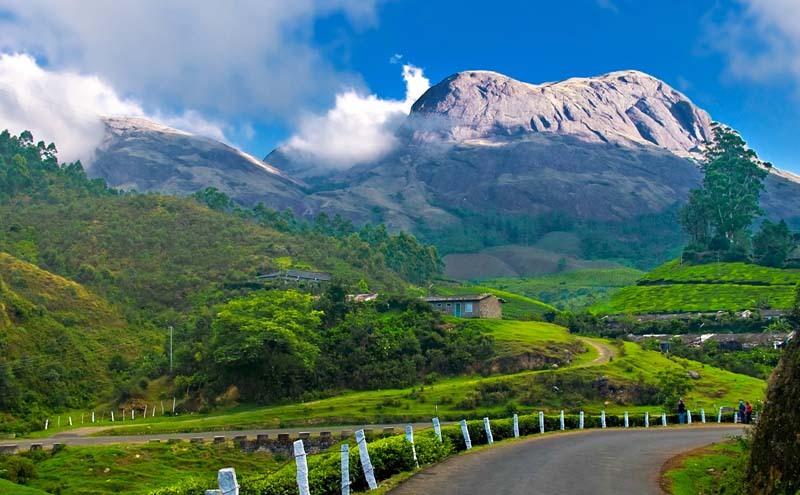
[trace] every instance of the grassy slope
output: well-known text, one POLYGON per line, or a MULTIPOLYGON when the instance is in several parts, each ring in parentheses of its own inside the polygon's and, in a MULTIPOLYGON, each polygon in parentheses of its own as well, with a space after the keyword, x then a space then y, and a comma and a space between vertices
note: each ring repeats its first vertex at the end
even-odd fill
POLYGON ((709 495, 719 493, 721 478, 730 470, 736 470, 739 463, 746 454, 740 443, 735 441, 729 441, 704 448, 693 452, 679 461, 677 465, 663 474, 669 493, 673 495, 688 495, 705 494, 709 495))
POLYGON ((131 330, 117 311, 105 301, 97 297, 78 284, 47 272, 4 253, 0 254, 0 323, 7 345, 4 357, 26 391, 48 395, 59 392, 61 387, 67 387, 73 399, 89 400, 110 391, 111 382, 108 376, 107 364, 113 353, 119 353, 131 358, 146 346, 155 344, 155 337, 145 332, 131 330), (93 383, 91 387, 80 386, 80 381, 93 383))
POLYGON ((507 291, 484 285, 457 285, 444 283, 440 283, 435 286, 433 290, 438 295, 469 295, 486 293, 490 293, 507 301, 503 306, 503 318, 513 320, 524 320, 539 317, 547 313, 559 311, 552 306, 528 297, 507 291))
POLYGON ((30 486, 50 492, 58 486, 62 495, 75 494, 84 495, 114 493, 146 494, 157 488, 172 485, 185 478, 196 477, 208 479, 209 488, 216 486, 216 472, 222 467, 234 467, 239 476, 255 473, 270 473, 280 465, 269 452, 246 453, 231 444, 224 446, 191 444, 186 441, 174 444, 154 443, 139 445, 126 445, 70 447, 36 464, 37 477, 30 482, 30 486))
MULTIPOLYGON (((640 379, 651 383, 656 381, 658 372, 668 370, 684 371, 697 370, 702 377, 692 382, 694 389, 684 396, 692 409, 703 407, 710 412, 717 406, 731 406, 740 398, 761 399, 765 386, 764 381, 679 359, 671 360, 656 352, 644 351, 634 343, 624 343, 625 353, 604 364, 596 364, 597 352, 593 350, 578 356, 570 366, 556 370, 528 371, 510 375, 485 377, 475 376, 442 380, 430 386, 402 389, 344 393, 334 397, 304 403, 255 408, 238 408, 216 415, 149 419, 145 422, 114 426, 113 434, 193 431, 319 424, 352 424, 362 422, 387 422, 428 419, 437 414, 444 419, 458 419, 462 417, 505 416, 511 406, 524 413, 540 409, 554 411, 562 408, 573 410, 579 407, 589 412, 599 412, 602 408, 614 413, 626 410, 633 412, 660 411, 661 406, 633 406, 629 404, 603 404, 603 400, 586 400, 553 392, 549 382, 556 380, 575 380, 588 384, 602 376, 616 382, 629 385, 640 379), (461 405, 461 400, 480 390, 512 390, 508 395, 496 398, 492 403, 473 407, 461 405), (520 397, 530 393, 535 397, 529 405, 520 406, 520 397)), ((494 333, 499 342, 525 342, 545 346, 557 339, 575 339, 565 329, 536 323, 500 322, 494 333), (523 329, 531 328, 527 340, 523 329)), ((607 347, 610 343, 598 339, 589 339, 607 347)))
POLYGON ((676 260, 659 267, 648 274, 635 285, 621 289, 607 301, 596 304, 589 309, 593 312, 602 314, 637 313, 650 313, 734 311, 761 307, 765 304, 774 309, 786 309, 791 306, 794 296, 795 285, 800 282, 800 270, 777 269, 742 263, 716 263, 704 265, 680 265, 676 260))
POLYGON ((598 269, 579 269, 537 277, 517 278, 501 278, 483 281, 482 285, 527 296, 566 310, 580 310, 608 297, 621 288, 631 285, 643 276, 644 272, 630 268, 602 268, 598 269))
POLYGON ((4 495, 46 495, 47 492, 32 487, 15 484, 3 479, 0 479, 0 492, 4 495))

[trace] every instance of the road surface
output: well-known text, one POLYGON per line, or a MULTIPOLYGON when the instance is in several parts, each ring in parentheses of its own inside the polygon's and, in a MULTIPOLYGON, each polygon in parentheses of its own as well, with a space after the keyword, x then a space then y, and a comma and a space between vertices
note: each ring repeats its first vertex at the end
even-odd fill
POLYGON ((425 494, 448 495, 479 494, 524 495, 611 495, 632 494, 636 495, 661 494, 659 486, 659 470, 665 462, 679 453, 719 441, 742 432, 740 427, 698 427, 667 428, 591 430, 531 438, 454 457, 422 471, 392 491, 391 495, 421 495, 425 494))

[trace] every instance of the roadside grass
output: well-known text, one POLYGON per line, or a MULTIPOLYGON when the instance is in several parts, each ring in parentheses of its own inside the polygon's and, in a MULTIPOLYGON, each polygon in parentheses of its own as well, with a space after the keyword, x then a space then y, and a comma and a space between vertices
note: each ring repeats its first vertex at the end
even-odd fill
POLYGON ((707 495, 727 493, 740 493, 742 476, 746 459, 746 450, 741 441, 737 440, 732 440, 696 450, 675 460, 676 464, 662 474, 662 485, 671 495, 707 495))
POLYGON ((757 401, 764 396, 765 381, 729 372, 695 362, 677 358, 668 358, 657 352, 644 350, 637 344, 628 342, 616 344, 600 339, 584 339, 616 350, 617 355, 603 365, 594 362, 599 356, 594 349, 578 356, 570 366, 550 370, 521 372, 516 374, 484 377, 474 376, 447 379, 428 385, 402 389, 348 392, 332 397, 308 402, 262 407, 240 407, 211 415, 188 415, 175 418, 157 418, 122 424, 118 423, 97 433, 101 435, 144 434, 322 425, 427 421, 434 415, 450 422, 464 418, 505 417, 513 410, 522 414, 540 410, 554 412, 562 408, 574 413, 581 409, 592 415, 604 410, 611 414, 620 414, 625 411, 640 415, 647 411, 655 415, 663 410, 662 406, 615 402, 613 398, 589 399, 568 391, 555 392, 549 384, 563 382, 582 384, 591 388, 597 380, 608 379, 621 386, 632 387, 639 383, 657 383, 659 371, 686 373, 691 370, 699 373, 701 378, 691 381, 692 389, 683 396, 689 407, 697 413, 701 407, 705 409, 710 422, 718 407, 733 407, 739 399, 757 401), (477 403, 466 401, 471 397, 478 397, 477 403))
POLYGON ((480 327, 487 333, 493 336, 495 340, 495 352, 498 357, 507 357, 536 352, 543 352, 550 353, 564 348, 564 344, 575 344, 579 342, 578 338, 564 331, 564 327, 544 322, 526 322, 506 320, 476 320, 470 324, 480 327))
POLYGON ((46 495, 47 492, 38 489, 23 485, 16 484, 0 478, 0 492, 4 495, 46 495))
MULTIPOLYGON (((216 473, 220 467, 234 467, 239 475, 270 473, 282 465, 268 452, 244 452, 230 442, 226 445, 179 443, 152 443, 137 445, 119 445, 75 447, 71 446, 55 454, 45 453, 36 464, 36 477, 28 483, 30 487, 52 493, 84 495, 116 493, 147 494, 158 488, 171 485, 188 478, 207 478, 209 487, 216 486, 216 473)), ((0 484, 0 492, 5 493, 0 484)))
POLYGON ((561 310, 567 310, 574 311, 583 309, 609 297, 621 288, 632 285, 643 276, 645 272, 630 268, 595 268, 593 269, 579 269, 535 277, 511 278, 499 278, 481 281, 481 285, 519 294, 550 304, 561 310))
POLYGON ((529 297, 508 291, 484 285, 464 285, 442 282, 435 284, 433 291, 438 295, 446 296, 469 295, 489 293, 505 300, 506 302, 503 306, 503 318, 510 320, 529 320, 541 318, 545 313, 556 313, 559 311, 554 307, 529 297))

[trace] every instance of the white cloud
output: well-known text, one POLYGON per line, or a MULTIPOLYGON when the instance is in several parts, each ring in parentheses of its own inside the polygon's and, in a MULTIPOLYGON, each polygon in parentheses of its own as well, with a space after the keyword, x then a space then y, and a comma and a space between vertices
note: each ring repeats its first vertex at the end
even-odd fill
POLYGON ((740 7, 710 25, 708 41, 713 48, 723 53, 727 59, 727 71, 736 78, 761 82, 774 81, 778 78, 788 78, 800 86, 800 3, 796 0, 737 0, 740 7))
POLYGON ((396 144, 395 131, 409 113, 413 104, 430 86, 430 82, 424 75, 422 69, 409 65, 403 65, 403 76, 406 86, 406 95, 404 100, 383 99, 374 94, 362 95, 352 88, 336 95, 335 106, 322 115, 308 115, 300 121, 298 132, 287 141, 284 149, 290 153, 299 154, 318 166, 334 168, 345 168, 380 158, 393 149, 396 144))
POLYGON ((30 53, 56 71, 71 70, 86 74, 96 74, 123 95, 136 95, 146 109, 163 108, 192 109, 224 119, 295 115, 298 106, 310 103, 326 104, 343 82, 357 83, 358 76, 340 72, 324 59, 314 43, 314 21, 331 14, 344 14, 354 26, 361 26, 374 22, 376 0, 242 0, 234 2, 201 0, 1 0, 0 9, 7 15, 0 15, 0 51, 30 53))
POLYGON ((50 71, 40 67, 31 56, 23 54, 0 54, 0 129, 9 129, 14 135, 24 130, 30 130, 36 139, 55 143, 59 150, 59 158, 64 161, 82 160, 87 163, 91 161, 94 151, 105 135, 101 116, 132 116, 150 118, 183 130, 219 139, 225 139, 221 126, 205 119, 195 112, 189 111, 179 115, 157 113, 149 116, 137 101, 120 97, 109 84, 97 77, 66 71, 50 71))

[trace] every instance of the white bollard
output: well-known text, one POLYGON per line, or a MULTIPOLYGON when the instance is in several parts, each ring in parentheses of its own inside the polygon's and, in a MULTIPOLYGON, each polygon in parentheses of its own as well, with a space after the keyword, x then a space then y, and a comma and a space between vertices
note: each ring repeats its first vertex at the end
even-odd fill
POLYGON ((135 408, 132 408, 131 411, 131 420, 135 420, 135 408))
POLYGON ((72 419, 70 415, 68 418, 70 428, 71 426, 72 428, 73 424, 72 419))
POLYGON ((606 416, 605 411, 601 411, 601 428, 605 429, 606 427, 606 416))
POLYGON ((701 423, 704 424, 706 423, 706 419, 705 412, 703 408, 702 407, 700 411, 701 415, 701 423))
POLYGON ((405 428, 405 438, 411 445, 412 449, 412 453, 416 468, 418 469, 419 465, 417 456, 414 442, 413 425, 409 424, 405 428))
POLYGON ((165 412, 163 400, 161 402, 160 400, 161 409, 162 417, 165 413, 165 412))
POLYGON ((177 398, 173 397, 172 412, 173 417, 175 415, 176 407, 176 399, 177 398))
POLYGON ((663 412, 661 417, 662 421, 662 426, 666 427, 667 425, 667 420, 665 412, 664 414, 663 412))
POLYGON ((544 433, 545 431, 544 415, 542 411, 540 411, 539 414, 539 419, 540 433, 544 433))
POLYGON ((518 439, 520 435, 519 430, 518 414, 515 413, 513 416, 513 429, 514 437, 518 439))
POLYGON ((341 495, 350 495, 350 487, 349 456, 349 445, 344 443, 341 447, 341 495))
POLYGON ((579 416, 579 429, 584 429, 584 411, 580 411, 579 416))
POLYGON ((716 422, 721 423, 722 421, 722 409, 721 407, 718 411, 718 421, 716 422))
POLYGON ((487 444, 492 446, 494 442, 490 424, 490 421, 488 417, 485 417, 483 420, 485 430, 487 438, 487 444))
POLYGON ((222 495, 239 495, 239 487, 234 468, 226 468, 218 470, 218 485, 222 495))
POLYGON ((49 427, 49 419, 46 419, 44 427, 45 431, 47 431, 49 427))
POLYGON ((358 445, 360 458, 366 480, 371 491, 374 490, 378 487, 374 474, 374 470, 370 459, 364 431, 363 429, 355 432, 355 437, 358 445))
POLYGON ((114 413, 113 409, 110 413, 111 417, 111 421, 112 423, 115 422, 114 413))
POLYGON ((649 412, 645 412, 644 421, 645 428, 649 428, 650 424, 649 417, 649 412))
POLYGON ((627 411, 625 411, 624 414, 624 428, 629 428, 629 415, 627 411))
POLYGON ((154 419, 156 412, 156 405, 154 404, 152 408, 151 418, 152 416, 154 419))
POLYGON ((466 447, 466 450, 470 450, 472 447, 471 441, 467 424, 465 419, 460 422, 460 426, 465 443, 466 447))
POLYGON ((560 412, 560 429, 561 431, 565 430, 565 417, 564 412, 562 409, 560 412))
POLYGON ((302 440, 296 440, 293 445, 296 464, 296 479, 299 491, 299 495, 310 495, 310 492, 308 476, 308 468, 306 455, 303 442, 302 440))
POLYGON ((143 416, 146 420, 148 410, 148 406, 146 403, 143 416))
POLYGON ((688 410, 687 408, 687 424, 690 425, 692 424, 692 417, 691 410, 688 410))
POLYGON ((91 418, 91 422, 94 423, 95 423, 95 413, 96 412, 92 411, 91 418))
POLYGON ((734 411, 734 424, 738 424, 739 422, 739 415, 738 410, 736 411, 734 411))
POLYGON ((443 441, 442 437, 440 421, 439 421, 438 417, 432 419, 434 431, 440 443, 444 442, 443 441))

